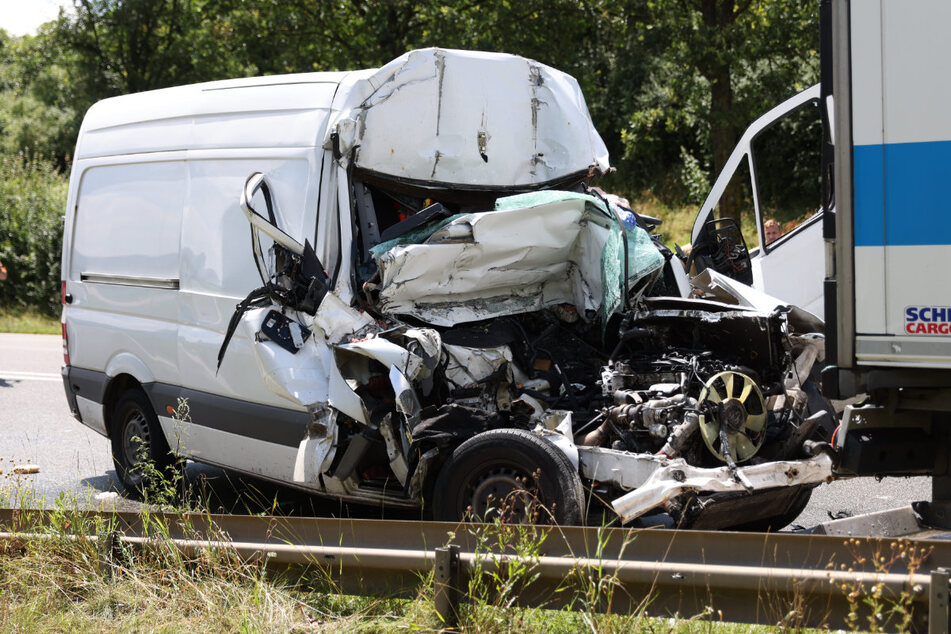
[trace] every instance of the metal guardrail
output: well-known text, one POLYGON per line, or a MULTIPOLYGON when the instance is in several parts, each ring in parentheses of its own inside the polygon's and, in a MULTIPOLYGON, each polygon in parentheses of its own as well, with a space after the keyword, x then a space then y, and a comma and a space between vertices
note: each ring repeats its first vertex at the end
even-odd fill
MULTIPOLYGON (((531 562, 536 579, 518 597, 522 606, 562 607, 574 593, 566 591, 579 571, 616 580, 611 601, 584 608, 623 613, 642 608, 650 615, 694 615, 713 609, 717 620, 765 624, 789 622, 808 627, 842 627, 851 604, 842 584, 868 592, 877 585, 885 597, 907 593, 916 626, 934 632, 948 632, 948 572, 951 567, 951 541, 939 539, 849 538, 843 536, 571 527, 503 527, 509 534, 499 539, 491 525, 404 521, 149 513, 146 520, 137 513, 76 511, 72 525, 80 528, 76 538, 101 539, 81 532, 96 522, 113 538, 137 547, 157 542, 172 544, 187 554, 207 547, 229 548, 244 560, 264 562, 269 567, 318 566, 345 593, 416 597, 421 577, 435 571, 437 612, 449 623, 453 622, 475 565, 486 571, 502 569, 515 552, 499 545, 519 539, 541 544, 531 562), (913 546, 923 552, 919 568, 910 574, 907 557, 897 555, 913 546)), ((0 515, 0 539, 41 534, 58 517, 52 512, 2 509, 0 515)))

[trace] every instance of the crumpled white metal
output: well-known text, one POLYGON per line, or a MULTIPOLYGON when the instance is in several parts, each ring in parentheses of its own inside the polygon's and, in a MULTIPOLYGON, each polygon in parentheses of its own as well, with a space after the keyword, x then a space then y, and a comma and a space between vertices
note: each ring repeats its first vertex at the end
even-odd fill
POLYGON ((505 54, 431 48, 408 52, 351 88, 351 96, 330 128, 336 132, 343 162, 356 147, 355 165, 363 170, 433 185, 449 184, 479 187, 516 187, 550 182, 591 169, 603 173, 609 168, 608 151, 592 123, 580 88, 574 77, 529 59, 505 54))
POLYGON ((446 326, 505 315, 527 312, 562 303, 574 305, 581 311, 596 311, 600 307, 602 294, 601 253, 608 236, 610 219, 593 214, 582 199, 566 199, 533 207, 464 215, 448 225, 465 225, 469 230, 469 238, 442 238, 450 232, 436 232, 425 243, 396 246, 379 257, 381 280, 379 309, 385 313, 412 315, 429 323, 446 326))
POLYGON ((812 313, 794 305, 789 304, 757 289, 719 273, 711 268, 708 268, 690 280, 691 286, 704 292, 706 296, 725 302, 755 309, 765 313, 770 313, 777 309, 787 311, 790 324, 796 332, 824 332, 824 321, 812 313))
POLYGON ((824 482, 832 479, 832 458, 825 452, 808 459, 770 462, 737 468, 735 479, 729 467, 701 468, 691 466, 682 459, 671 460, 667 465, 653 472, 644 484, 632 491, 612 501, 612 506, 623 522, 628 522, 660 506, 687 491, 702 493, 737 492, 749 492, 774 488, 824 482))

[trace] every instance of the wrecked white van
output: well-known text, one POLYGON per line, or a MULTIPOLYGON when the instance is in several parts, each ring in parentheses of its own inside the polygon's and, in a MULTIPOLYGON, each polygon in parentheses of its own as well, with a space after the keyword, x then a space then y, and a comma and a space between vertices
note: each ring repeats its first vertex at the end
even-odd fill
POLYGON ((832 473, 827 445, 812 442, 824 424, 809 377, 823 344, 780 308, 708 274, 701 285, 712 299, 656 298, 662 281, 677 281, 668 256, 633 217, 587 189, 610 165, 575 79, 534 61, 508 55, 429 49, 409 53, 380 69, 224 81, 112 98, 90 108, 79 135, 69 192, 63 255, 64 382, 73 413, 82 422, 112 440, 116 469, 130 489, 140 485, 142 459, 168 464, 169 452, 343 500, 423 509, 434 518, 451 520, 505 513, 516 519, 581 523, 589 512, 609 507, 625 522, 659 509, 685 524, 716 526, 785 523, 802 509, 812 487, 832 473), (179 398, 188 399, 190 417, 174 416, 179 398))

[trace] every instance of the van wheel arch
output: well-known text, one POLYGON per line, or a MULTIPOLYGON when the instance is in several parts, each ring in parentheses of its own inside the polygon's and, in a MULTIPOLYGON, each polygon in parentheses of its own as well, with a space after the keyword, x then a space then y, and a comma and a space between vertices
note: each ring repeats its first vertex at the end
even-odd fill
POLYGON ((145 393, 142 385, 136 378, 129 374, 119 374, 109 380, 104 391, 102 403, 105 428, 110 437, 113 435, 115 422, 113 416, 116 405, 126 391, 137 389, 145 393))

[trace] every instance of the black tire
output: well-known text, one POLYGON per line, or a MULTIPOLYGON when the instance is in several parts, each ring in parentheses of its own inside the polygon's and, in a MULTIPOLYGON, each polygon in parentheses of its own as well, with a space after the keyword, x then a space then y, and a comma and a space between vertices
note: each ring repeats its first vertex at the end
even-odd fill
POLYGON ((445 462, 435 482, 433 504, 435 519, 442 521, 481 521, 500 517, 504 522, 533 523, 581 524, 583 519, 584 493, 577 471, 559 449, 539 435, 519 429, 499 429, 485 432, 468 439, 456 448, 445 462))
POLYGON ((790 505, 785 512, 774 516, 761 519, 731 528, 733 530, 748 532, 776 532, 792 523, 803 511, 810 501, 814 487, 810 486, 804 486, 796 498, 790 505))
POLYGON ((112 444, 113 459, 117 473, 128 492, 135 495, 140 495, 148 483, 148 474, 169 476, 173 462, 169 446, 158 420, 146 395, 140 389, 130 389, 123 393, 117 402, 113 412, 110 437, 112 444), (147 463, 151 463, 151 467, 143 467, 147 463))
POLYGON ((826 411, 826 415, 822 418, 817 426, 812 439, 819 440, 825 442, 831 442, 831 437, 838 424, 834 408, 830 400, 825 398, 821 392, 817 381, 810 379, 803 382, 801 388, 807 397, 807 402, 803 412, 803 417, 806 418, 820 411, 826 411))

